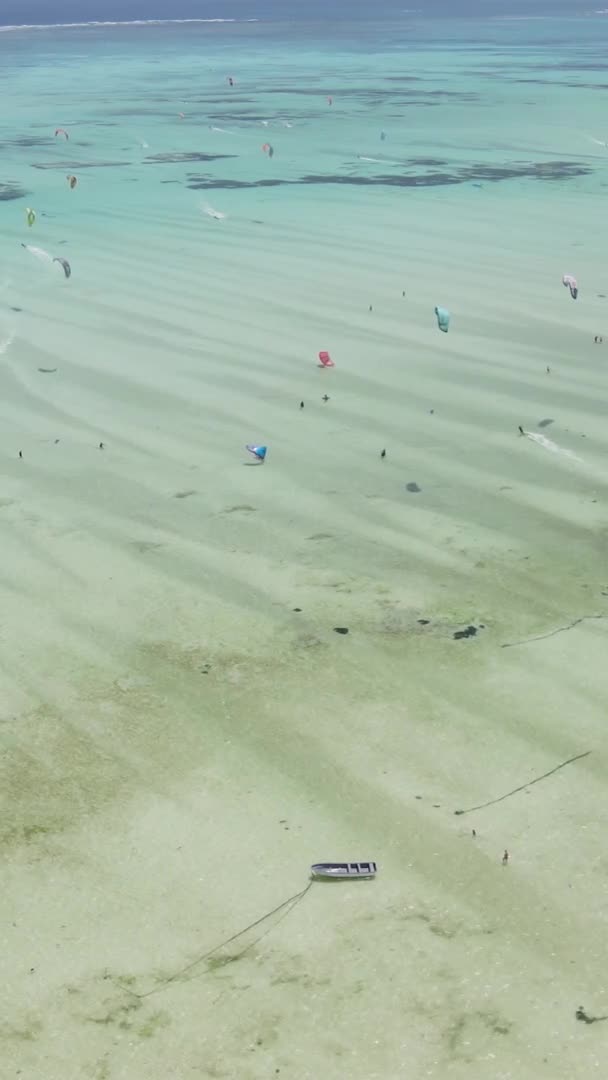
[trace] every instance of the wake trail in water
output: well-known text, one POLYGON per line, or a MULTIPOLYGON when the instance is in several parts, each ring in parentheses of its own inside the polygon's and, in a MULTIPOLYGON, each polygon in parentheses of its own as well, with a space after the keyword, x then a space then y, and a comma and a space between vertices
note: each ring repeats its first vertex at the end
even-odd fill
POLYGON ((368 163, 376 163, 386 165, 391 165, 398 166, 403 165, 403 162, 392 159, 384 158, 379 159, 374 157, 361 155, 357 155, 357 160, 368 163))
POLYGON ((530 432, 525 432, 526 437, 544 449, 552 453, 567 457, 578 462, 583 460, 571 451, 560 446, 542 434, 530 432))
POLYGON ((43 249, 32 245, 22 244, 22 247, 36 258, 43 262, 52 263, 53 261, 53 256, 43 249))
POLYGON ((211 217, 217 220, 222 220, 226 219, 227 215, 220 211, 215 209, 208 204, 204 204, 201 209, 206 215, 211 217))
POLYGON ((15 338, 14 332, 11 332, 6 339, 0 341, 0 356, 5 355, 12 344, 15 338))

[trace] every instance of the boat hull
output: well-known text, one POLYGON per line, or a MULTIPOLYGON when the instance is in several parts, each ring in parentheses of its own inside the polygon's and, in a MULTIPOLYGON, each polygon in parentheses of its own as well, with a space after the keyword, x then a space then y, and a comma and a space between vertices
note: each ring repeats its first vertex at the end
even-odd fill
POLYGON ((377 872, 377 864, 374 862, 351 862, 347 863, 329 863, 313 864, 311 867, 311 875, 314 879, 337 880, 343 880, 357 878, 369 879, 375 877, 377 872))

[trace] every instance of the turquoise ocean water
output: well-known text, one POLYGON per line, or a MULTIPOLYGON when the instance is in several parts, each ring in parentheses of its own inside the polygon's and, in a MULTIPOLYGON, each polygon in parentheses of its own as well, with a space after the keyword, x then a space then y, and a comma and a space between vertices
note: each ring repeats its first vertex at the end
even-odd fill
MULTIPOLYGON (((454 424, 485 424, 482 400, 505 431, 539 410, 535 356, 538 341, 554 334, 556 350, 575 326, 589 336, 603 329, 602 239, 607 157, 605 49, 608 20, 602 15, 446 19, 406 14, 380 20, 194 21, 15 29, 0 31, 2 98, 0 200, 0 344, 5 358, 4 431, 7 449, 35 437, 67 436, 49 427, 48 399, 78 441, 109 436, 123 396, 140 409, 140 437, 150 449, 167 408, 188 410, 183 400, 228 377, 239 402, 227 431, 221 406, 211 410, 204 435, 193 427, 191 453, 219 468, 247 441, 280 441, 267 389, 290 400, 312 392, 298 365, 312 365, 319 347, 347 352, 350 374, 369 393, 403 393, 401 351, 366 315, 371 300, 389 304, 388 317, 416 335, 432 332, 434 304, 451 306, 480 351, 472 363, 462 354, 446 370, 462 398, 454 424), (486 358, 507 339, 516 373, 498 396, 486 358), (572 305, 561 285, 562 273, 582 274, 580 300, 572 305), (43 390, 36 369, 62 363, 62 379, 43 390), (21 420, 21 390, 25 384, 37 418, 34 426, 21 420), (178 387, 177 363, 185 357, 196 367, 178 387), (109 373, 124 380, 119 401, 109 373), (67 278, 55 257, 69 260, 72 277, 67 278), (27 227, 26 208, 36 211, 35 225, 27 227)), ((399 420, 353 401, 342 453, 356 456, 361 438, 375 444, 399 433, 399 420)), ((407 401, 427 412, 447 373, 421 357, 407 379, 407 401)), ((302 437, 281 451, 323 466, 328 453, 302 437)), ((575 370, 569 360, 559 398, 594 410, 596 402, 577 393, 575 370)), ((456 436, 462 460, 480 461, 463 428, 454 427, 443 450, 449 461, 456 436)), ((484 529, 488 523, 472 485, 470 511, 484 529)), ((596 386, 598 353, 583 361, 596 386)), ((301 481, 315 494, 315 468, 301 481)), ((500 475, 505 459, 497 449, 495 473, 500 475)), ((459 349, 457 334, 450 333, 447 346, 459 349)), ((543 476, 544 491, 553 489, 553 476, 543 476)))
MULTIPOLYGON (((345 235, 362 238, 359 253, 373 255, 374 239, 435 206, 440 215, 448 197, 451 221, 457 220, 459 206, 489 208, 506 235, 521 206, 536 204, 544 221, 531 254, 563 226, 570 244, 599 215, 606 177, 604 52, 608 22, 604 17, 427 19, 407 14, 379 21, 324 21, 173 22, 21 29, 5 27, 0 35, 0 79, 2 85, 0 203, 0 278, 9 306, 27 306, 19 302, 32 288, 39 306, 49 289, 59 305, 68 294, 58 288, 62 274, 42 277, 18 244, 30 243, 74 263, 70 297, 86 308, 87 297, 111 290, 120 276, 121 254, 156 270, 161 301, 163 273, 177 270, 176 247, 192 256, 201 241, 212 258, 217 242, 232 250, 235 287, 246 289, 252 261, 241 276, 237 256, 239 245, 270 268, 262 226, 291 251, 294 269, 314 226, 325 237, 340 227, 318 264, 319 293, 341 271, 340 244, 345 235), (214 211, 242 222, 227 238, 200 229, 200 220, 214 211), (25 207, 36 210, 36 226, 25 226, 25 207), (69 174, 77 176, 77 189, 67 187, 69 174), (117 255, 112 276, 112 243, 117 255), (63 127, 70 139, 53 133, 63 127), (261 148, 270 143, 273 158, 261 148)), ((394 234, 394 271, 408 274, 407 251, 394 234)), ((4 337, 15 332, 15 320, 4 314, 4 337)))
POLYGON ((97 219, 115 215, 152 229, 158 213, 187 215, 204 199, 244 213, 265 194, 304 220, 309 206, 371 199, 423 201, 431 188, 462 184, 471 198, 481 185, 500 185, 500 198, 539 196, 554 200, 574 186, 582 199, 598 191, 605 180, 604 61, 607 22, 604 18, 453 20, 406 17, 382 22, 200 22, 5 30, 0 37, 2 93, 2 227, 10 231, 26 203, 71 232, 70 245, 86 244, 97 219), (66 192, 65 173, 77 173, 80 189, 72 196, 66 192), (275 148, 272 161, 260 149, 265 141, 275 148), (53 134, 59 126, 69 131, 69 142, 53 134))

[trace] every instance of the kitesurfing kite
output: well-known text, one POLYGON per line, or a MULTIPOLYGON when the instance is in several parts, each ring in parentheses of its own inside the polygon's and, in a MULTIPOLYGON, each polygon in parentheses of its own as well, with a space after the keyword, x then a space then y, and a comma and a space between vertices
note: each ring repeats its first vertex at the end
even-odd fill
POLYGON ((263 143, 262 148, 263 152, 268 154, 269 157, 272 158, 274 154, 274 150, 271 144, 267 143, 263 143))
POLYGON ((78 181, 76 176, 74 175, 69 175, 68 174, 67 179, 70 189, 74 189, 77 185, 78 181))
POLYGON ((262 446, 247 444, 246 448, 260 463, 264 463, 267 452, 267 446, 262 446))
POLYGON ((333 98, 330 96, 327 97, 327 102, 329 106, 333 105, 333 98))
POLYGON ((64 136, 67 141, 69 139, 69 135, 65 129, 61 128, 59 128, 55 130, 55 136, 56 138, 60 134, 64 136))
POLYGON ((318 353, 321 368, 322 367, 327 368, 335 366, 333 361, 330 356, 329 352, 323 350, 318 353))
POLYGON ((70 278, 71 274, 71 268, 69 262, 65 258, 59 257, 55 257, 52 261, 58 263, 62 266, 66 278, 70 278))
POLYGON ((29 227, 33 226, 36 220, 36 214, 34 210, 28 207, 25 212, 26 214, 26 220, 29 227))
POLYGON ((178 116, 179 118, 183 119, 185 118, 185 114, 182 112, 178 112, 178 116))
POLYGON ((570 294, 572 299, 576 300, 578 295, 578 288, 576 278, 569 274, 564 274, 562 281, 564 286, 569 288, 570 294))
POLYGON ((442 331, 446 333, 448 332, 450 321, 450 314, 448 310, 437 305, 434 310, 437 320, 438 328, 442 331))

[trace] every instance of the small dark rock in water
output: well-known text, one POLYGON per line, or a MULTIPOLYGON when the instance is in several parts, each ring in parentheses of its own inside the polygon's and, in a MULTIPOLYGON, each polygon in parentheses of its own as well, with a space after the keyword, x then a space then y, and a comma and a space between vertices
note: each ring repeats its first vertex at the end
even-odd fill
POLYGON ((538 422, 538 427, 544 427, 548 426, 554 422, 555 421, 551 418, 546 418, 538 422))
POLYGON ((348 634, 349 633, 349 629, 345 627, 334 627, 334 631, 339 634, 344 635, 348 634))
POLYGON ((297 607, 293 609, 291 609, 295 612, 301 612, 302 610, 301 608, 297 607))
POLYGON ((410 482, 406 485, 406 489, 410 492, 417 493, 421 492, 421 488, 417 484, 416 482, 410 482))
POLYGON ((425 619, 418 619, 417 622, 421 625, 428 625, 430 621, 431 620, 425 619))
POLYGON ((453 638, 457 640, 464 639, 475 636, 478 632, 478 628, 472 625, 470 625, 463 630, 454 632, 453 638))

